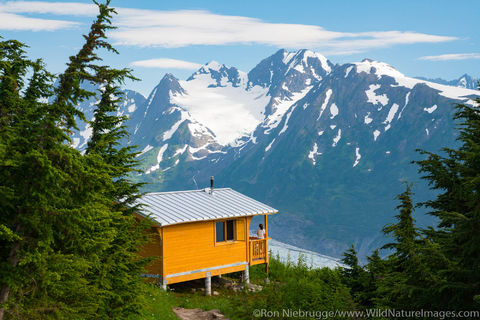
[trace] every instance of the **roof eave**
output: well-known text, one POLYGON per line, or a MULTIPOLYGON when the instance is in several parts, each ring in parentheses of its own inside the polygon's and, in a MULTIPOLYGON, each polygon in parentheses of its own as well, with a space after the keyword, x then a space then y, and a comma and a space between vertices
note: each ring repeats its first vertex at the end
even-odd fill
POLYGON ((204 222, 220 220, 227 220, 237 218, 248 217, 252 216, 265 215, 270 215, 277 214, 279 210, 277 210, 273 212, 255 213, 253 214, 251 213, 244 215, 231 216, 227 217, 222 217, 207 219, 200 219, 196 220, 182 221, 171 223, 166 223, 162 224, 157 221, 153 218, 150 218, 158 224, 158 227, 163 227, 182 224, 193 223, 204 222))

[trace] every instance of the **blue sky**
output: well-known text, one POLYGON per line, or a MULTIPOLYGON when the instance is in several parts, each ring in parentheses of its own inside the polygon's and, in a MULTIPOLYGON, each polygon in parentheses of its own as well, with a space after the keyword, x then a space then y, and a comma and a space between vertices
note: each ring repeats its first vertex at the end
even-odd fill
MULTIPOLYGON (((106 63, 119 67, 130 67, 141 81, 126 86, 147 95, 167 71, 184 80, 200 65, 212 60, 236 67, 247 72, 263 59, 280 49, 294 50, 305 48, 321 53, 334 63, 354 62, 367 58, 386 62, 408 76, 440 77, 448 80, 457 78, 465 72, 480 79, 480 37, 477 24, 480 1, 418 1, 356 1, 325 0, 307 1, 264 0, 260 1, 145 1, 113 0, 112 5, 118 8, 119 14, 113 22, 120 27, 110 34, 111 40, 120 52, 120 56, 104 55, 106 63)), ((63 1, 59 2, 39 1, 0 1, 0 35, 6 39, 16 39, 30 45, 29 54, 32 58, 42 57, 52 72, 58 73, 62 71, 69 56, 75 53, 82 44, 81 34, 88 32, 89 24, 94 18, 96 11, 89 1, 63 1)))

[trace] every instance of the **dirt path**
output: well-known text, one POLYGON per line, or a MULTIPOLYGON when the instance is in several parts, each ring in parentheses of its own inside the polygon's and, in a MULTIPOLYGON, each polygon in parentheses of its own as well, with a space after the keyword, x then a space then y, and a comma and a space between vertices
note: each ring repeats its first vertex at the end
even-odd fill
POLYGON ((221 314, 219 310, 215 310, 203 311, 200 309, 186 309, 178 307, 173 307, 173 311, 177 316, 180 320, 229 320, 222 314, 221 314))

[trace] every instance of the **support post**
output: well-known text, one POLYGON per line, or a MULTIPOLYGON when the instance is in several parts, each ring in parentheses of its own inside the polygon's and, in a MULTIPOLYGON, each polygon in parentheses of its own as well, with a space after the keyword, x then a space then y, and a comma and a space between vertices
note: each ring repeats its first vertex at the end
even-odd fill
POLYGON ((168 280, 166 278, 162 278, 161 283, 161 288, 166 291, 167 289, 168 280))
POLYGON ((265 239, 268 239, 268 221, 267 214, 265 214, 264 217, 264 223, 265 235, 265 239))
POLYGON ((265 213, 264 217, 265 233, 265 261, 267 264, 268 266, 269 261, 269 257, 268 240, 269 239, 268 232, 268 217, 265 213))
POLYGON ((265 265, 266 278, 264 280, 265 284, 269 284, 270 282, 269 277, 268 279, 269 273, 269 264, 268 261, 265 265))
POLYGON ((206 274, 205 283, 205 294, 206 296, 210 296, 211 294, 211 272, 207 272, 206 274))
POLYGON ((265 213, 264 219, 265 229, 265 235, 266 233, 265 240, 265 262, 266 262, 265 266, 265 270, 266 274, 265 283, 268 284, 269 282, 269 277, 268 279, 269 273, 269 258, 268 239, 268 217, 265 213))
POLYGON ((244 276, 244 282, 248 284, 249 282, 250 284, 249 273, 249 264, 247 264, 245 265, 244 276))

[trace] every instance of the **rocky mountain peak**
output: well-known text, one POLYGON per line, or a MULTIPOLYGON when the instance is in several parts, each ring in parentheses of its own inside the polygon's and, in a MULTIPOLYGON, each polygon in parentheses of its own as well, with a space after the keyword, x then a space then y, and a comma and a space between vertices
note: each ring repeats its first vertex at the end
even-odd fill
POLYGON ((358 73, 364 72, 368 74, 375 74, 379 79, 383 76, 389 76, 393 78, 403 78, 406 76, 390 65, 384 62, 377 61, 369 59, 363 59, 361 62, 353 63, 356 67, 357 74, 358 73))
POLYGON ((150 94, 148 98, 149 101, 154 98, 154 96, 162 93, 171 91, 176 92, 182 92, 183 90, 180 85, 178 80, 175 76, 170 73, 166 73, 162 78, 157 85, 150 94))
POLYGON ((196 80, 209 82, 208 87, 222 87, 229 86, 238 87, 246 84, 246 74, 234 67, 230 67, 212 60, 206 64, 201 67, 186 80, 189 81, 196 80))
POLYGON ((264 87, 275 87, 279 85, 280 80, 285 80, 285 76, 290 77, 298 77, 300 74, 301 80, 307 82, 307 85, 313 82, 321 80, 323 77, 332 72, 334 65, 321 54, 305 49, 300 50, 293 52, 286 51, 285 49, 281 49, 274 54, 261 61, 259 64, 248 73, 249 84, 252 86, 257 85, 264 87))

